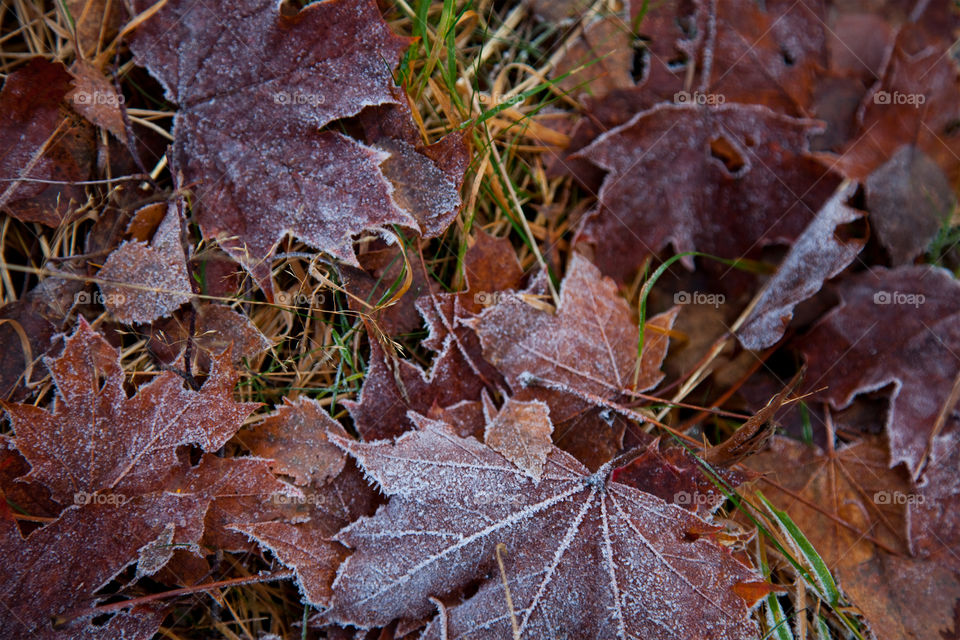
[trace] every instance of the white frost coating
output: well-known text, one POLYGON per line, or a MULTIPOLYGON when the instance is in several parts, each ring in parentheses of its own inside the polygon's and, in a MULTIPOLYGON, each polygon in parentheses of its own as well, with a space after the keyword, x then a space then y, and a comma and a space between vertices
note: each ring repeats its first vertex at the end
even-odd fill
POLYGON ((737 337, 745 348, 757 350, 772 346, 784 335, 795 306, 819 291, 825 281, 840 272, 850 263, 863 247, 864 240, 841 241, 835 234, 837 227, 861 218, 863 214, 844 204, 856 190, 856 184, 844 184, 827 202, 793 245, 776 273, 767 283, 751 313, 737 333, 737 337))
POLYGON ((509 397, 498 412, 485 391, 482 396, 484 413, 487 422, 484 434, 484 442, 494 450, 503 455, 536 481, 540 480, 547 457, 553 447, 552 438, 553 426, 549 417, 549 406, 541 401, 521 402, 509 397))
POLYGON ((705 523, 694 515, 635 489, 609 482, 606 470, 593 475, 571 456, 553 447, 540 482, 535 484, 495 452, 472 438, 458 438, 443 424, 425 420, 420 430, 406 434, 393 443, 340 442, 392 499, 372 517, 359 520, 340 532, 338 539, 355 550, 337 573, 328 620, 367 627, 387 624, 391 619, 434 615, 435 603, 482 576, 488 576, 473 597, 453 607, 424 631, 423 640, 443 638, 498 639, 512 637, 494 550, 499 543, 506 545, 505 568, 523 640, 556 637, 562 630, 575 639, 642 638, 649 640, 682 638, 755 639, 757 631, 745 603, 732 593, 733 584, 760 578, 705 537, 690 542, 684 534, 705 523))
POLYGON ((103 305, 122 323, 149 323, 168 315, 181 305, 189 301, 192 291, 186 265, 186 257, 180 235, 180 220, 177 202, 170 202, 168 210, 156 231, 149 246, 141 241, 126 242, 110 254, 98 275, 99 279, 123 284, 99 284, 103 297, 103 305))

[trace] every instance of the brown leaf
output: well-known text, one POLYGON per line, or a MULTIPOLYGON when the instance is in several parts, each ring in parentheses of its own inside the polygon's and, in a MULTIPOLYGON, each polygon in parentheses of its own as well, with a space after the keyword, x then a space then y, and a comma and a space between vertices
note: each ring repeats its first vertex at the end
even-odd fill
POLYGON ((238 403, 233 400, 233 389, 238 377, 225 354, 215 361, 213 370, 200 392, 184 389, 180 378, 171 372, 164 372, 140 388, 133 397, 128 397, 124 387, 124 375, 117 352, 81 318, 80 326, 66 342, 63 354, 47 363, 56 384, 58 394, 51 410, 23 404, 2 403, 12 420, 18 449, 32 466, 26 479, 41 482, 50 489, 52 497, 62 504, 72 504, 76 493, 91 494, 104 490, 133 495, 144 492, 177 465, 176 446, 195 443, 207 451, 216 451, 232 437, 242 422, 258 406, 253 403, 238 403))
POLYGON ((541 401, 525 402, 507 398, 502 407, 498 411, 485 392, 482 398, 486 423, 484 441, 490 448, 502 455, 535 480, 540 481, 547 456, 554 449, 551 437, 553 427, 549 417, 549 407, 541 401))
MULTIPOLYGON (((701 464, 695 457, 679 446, 663 446, 657 437, 642 453, 627 464, 612 471, 612 480, 654 495, 669 503, 675 504, 706 518, 726 500, 725 492, 712 478, 705 473, 701 464)), ((715 467, 715 471, 730 489, 752 479, 752 473, 715 467)))
POLYGON ((115 87, 95 65, 79 59, 73 66, 71 73, 73 77, 73 89, 67 96, 75 111, 92 123, 110 132, 123 142, 127 141, 126 128, 122 112, 123 96, 118 93, 115 87))
POLYGON ((826 280, 836 275, 852 262, 866 243, 866 238, 845 238, 842 234, 843 226, 860 219, 862 214, 845 203, 854 194, 856 185, 843 186, 825 204, 793 244, 775 274, 767 282, 752 310, 737 332, 737 337, 745 348, 757 350, 772 346, 782 338, 793 315, 794 308, 800 303, 816 294, 826 280))
POLYGON ((870 211, 870 222, 880 241, 888 251, 893 266, 908 264, 926 249, 956 205, 956 198, 950 185, 940 168, 924 152, 909 144, 905 144, 885 163, 870 174, 865 183, 867 207, 870 211))
MULTIPOLYGON (((262 0, 211 4, 194 0, 171 0, 138 29, 131 45, 136 56, 165 86, 167 98, 181 106, 175 121, 174 161, 188 183, 196 185, 199 207, 196 216, 205 239, 215 239, 269 290, 269 267, 263 262, 287 233, 314 247, 356 266, 351 237, 366 229, 382 229, 394 224, 419 229, 415 216, 399 207, 390 195, 393 188, 380 165, 391 156, 335 131, 336 121, 358 115, 365 107, 399 103, 391 71, 408 41, 391 33, 371 0, 337 0, 309 5, 293 16, 281 15, 276 4, 262 0)), ((451 185, 453 194, 435 194, 446 205, 457 189, 451 185)), ((409 150, 395 149, 396 159, 409 157, 409 150)), ((142 11, 153 2, 141 0, 135 6, 142 11)), ((416 167, 426 170, 418 156, 416 167)))
MULTIPOLYGON (((839 179, 807 154, 809 135, 816 130, 814 122, 786 117, 758 106, 732 104, 715 107, 660 105, 636 115, 630 122, 605 134, 580 154, 609 172, 601 189, 599 210, 586 219, 578 240, 595 246, 597 263, 603 272, 622 281, 628 279, 647 257, 671 245, 677 253, 695 250, 727 258, 738 258, 763 245, 790 242, 797 238, 839 183, 839 179)), ((684 263, 693 266, 689 256, 684 263)))
POLYGON ((954 125, 960 114, 960 87, 957 82, 957 68, 949 53, 953 35, 948 41, 929 38, 928 32, 919 25, 907 24, 899 31, 881 80, 872 87, 858 113, 859 130, 854 134, 838 161, 840 169, 851 178, 864 181, 872 172, 892 158, 904 143, 909 143, 930 156, 941 168, 951 184, 955 184, 960 172, 960 133, 954 125))
POLYGON ((388 359, 375 339, 371 339, 369 365, 359 397, 356 401, 343 401, 351 416, 358 432, 365 441, 391 438, 411 428, 412 424, 407 416, 409 410, 426 415, 433 406, 446 407, 464 400, 479 399, 485 383, 471 369, 458 350, 449 342, 437 357, 429 370, 425 371, 416 364, 400 358, 388 359))
POLYGON ((330 433, 345 437, 346 433, 341 425, 330 417, 320 404, 308 398, 302 397, 294 401, 285 398, 282 406, 240 434, 240 439, 254 455, 270 459, 272 471, 292 477, 297 485, 314 484, 319 485, 343 471, 346 458, 342 451, 328 440, 330 433))
POLYGON ((0 209, 21 220, 38 222, 54 227, 69 220, 79 205, 87 200, 84 187, 73 183, 89 179, 94 151, 94 130, 66 106, 65 97, 70 90, 71 76, 62 64, 35 58, 8 76, 0 93, 0 142, 0 209))
POLYGON ((331 593, 331 586, 338 567, 347 554, 347 548, 331 539, 338 530, 360 517, 373 515, 379 502, 377 496, 351 460, 340 474, 323 485, 317 484, 305 492, 306 504, 310 507, 308 520, 302 523, 268 522, 234 525, 233 529, 249 536, 277 556, 280 562, 296 571, 298 584, 307 601, 317 606, 327 606, 331 593))
POLYGON ((503 544, 502 556, 520 638, 552 638, 559 629, 574 630, 577 638, 754 638, 757 631, 745 604, 733 591, 734 584, 759 578, 710 539, 687 540, 684 531, 708 525, 697 517, 655 497, 609 480, 609 468, 593 475, 572 457, 556 448, 551 451, 539 484, 497 453, 472 438, 459 438, 440 423, 429 423, 391 443, 360 443, 341 439, 341 443, 392 499, 373 518, 362 518, 339 533, 338 539, 354 549, 335 580, 329 620, 366 627, 385 624, 396 618, 418 619, 436 612, 433 598, 447 598, 479 579, 479 590, 460 604, 443 608, 422 638, 511 637, 511 624, 498 574, 495 548, 503 544), (470 482, 464 482, 463 469, 470 468, 470 482))
POLYGON ((750 459, 749 464, 755 470, 768 473, 774 486, 762 490, 775 505, 786 510, 815 547, 845 591, 864 614, 871 627, 881 640, 907 639, 916 640, 931 638, 951 621, 954 602, 960 597, 960 583, 953 571, 938 563, 900 557, 877 547, 871 539, 898 553, 906 553, 906 504, 918 495, 903 467, 888 469, 886 447, 879 438, 870 438, 833 450, 823 451, 780 437, 771 440, 770 451, 750 459))
POLYGON ((890 440, 891 466, 904 461, 916 477, 929 452, 934 426, 960 372, 960 362, 949 353, 960 351, 960 286, 949 272, 930 266, 910 266, 890 270, 879 267, 846 279, 836 287, 842 302, 798 343, 807 363, 809 385, 814 388, 828 387, 823 396, 838 410, 850 405, 855 395, 889 387, 890 407, 884 427, 890 440))
POLYGON ((179 208, 177 202, 170 202, 166 214, 156 231, 150 244, 138 241, 126 242, 110 254, 97 275, 99 279, 105 281, 100 283, 104 306, 121 322, 129 324, 138 323, 149 323, 168 315, 181 305, 189 301, 192 293, 181 236, 181 228, 179 208))
MULTIPOLYGON (((532 385, 561 388, 568 393, 609 399, 632 390, 641 391, 654 387, 664 378, 659 368, 665 354, 668 340, 663 333, 648 330, 638 376, 634 381, 639 333, 628 306, 619 295, 613 282, 601 276, 597 269, 579 254, 574 254, 569 270, 562 283, 560 305, 555 315, 529 305, 521 294, 505 294, 497 303, 467 323, 477 331, 484 349, 484 356, 504 373, 512 388, 519 389, 532 385)), ((670 329, 676 309, 649 322, 657 328, 670 329)))

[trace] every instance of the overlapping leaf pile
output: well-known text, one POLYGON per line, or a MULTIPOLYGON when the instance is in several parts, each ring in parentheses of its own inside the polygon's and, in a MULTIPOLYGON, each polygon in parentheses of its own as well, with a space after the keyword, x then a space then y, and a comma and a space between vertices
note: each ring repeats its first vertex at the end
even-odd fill
MULTIPOLYGON (((412 41, 393 32, 373 0, 324 0, 300 8, 268 1, 134 0, 120 12, 89 1, 72 22, 72 63, 29 59, 7 77, 0 95, 0 209, 38 234, 84 229, 65 259, 50 261, 47 277, 0 310, 1 383, 7 423, 0 452, 0 548, 7 560, 0 585, 0 636, 50 638, 151 638, 176 608, 178 595, 201 592, 221 606, 218 583, 212 577, 233 562, 243 583, 291 579, 313 614, 290 617, 321 638, 953 638, 960 631, 960 292, 954 243, 960 180, 960 76, 952 46, 960 19, 949 3, 839 0, 628 1, 621 11, 590 12, 582 2, 522 2, 530 21, 561 21, 572 35, 549 65, 563 107, 546 109, 552 140, 565 142, 530 162, 576 212, 569 220, 539 212, 511 227, 524 230, 524 247, 481 230, 511 228, 460 207, 488 191, 498 207, 537 197, 504 179, 484 184, 488 148, 475 184, 460 197, 471 154, 468 144, 499 110, 438 140, 397 78, 409 79, 412 41), (156 128, 129 117, 147 110, 124 105, 123 89, 156 82, 174 110, 169 151, 156 128), (119 32, 142 75, 124 85, 101 50, 119 32), (278 311, 265 324, 250 321, 248 295, 256 288, 278 311), (255 393, 302 358, 293 382, 278 393, 255 393), (302 328, 302 337, 288 358, 270 330, 302 328), (315 383, 317 363, 334 363, 329 383, 315 383), (824 589, 826 570, 839 584, 837 596, 824 589), (341 399, 342 379, 359 382, 341 399)), ((429 3, 418 6, 413 33, 428 37, 429 3)), ((474 96, 439 101, 442 112, 471 102, 474 96)))

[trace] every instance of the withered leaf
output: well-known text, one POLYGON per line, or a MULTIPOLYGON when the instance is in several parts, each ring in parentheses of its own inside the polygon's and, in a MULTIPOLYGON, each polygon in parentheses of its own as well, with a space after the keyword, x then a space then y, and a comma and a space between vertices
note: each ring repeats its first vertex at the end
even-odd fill
MULTIPOLYGON (((654 387, 664 378, 659 368, 666 351, 668 340, 665 334, 652 330, 647 332, 639 373, 634 381, 639 333, 627 303, 617 292, 613 282, 605 277, 583 256, 575 254, 561 286, 560 305, 555 315, 536 308, 527 303, 521 294, 503 294, 498 302, 467 322, 477 331, 484 349, 484 356, 505 374, 512 388, 519 389, 533 384, 562 389, 574 395, 583 394, 606 399, 632 390, 641 391, 654 387)), ((669 330, 676 310, 649 321, 657 328, 669 330)))
POLYGON ((111 253, 98 273, 104 306, 122 323, 149 323, 168 315, 181 305, 189 301, 192 293, 184 250, 181 240, 181 225, 178 203, 171 202, 163 219, 149 244, 138 241, 126 242, 111 253))
POLYGON ((903 146, 885 163, 870 174, 865 183, 867 207, 870 211, 870 222, 880 241, 888 251, 893 267, 909 263, 928 246, 956 205, 956 198, 946 177, 937 164, 922 151, 908 144, 903 146))
POLYGON ((539 401, 525 402, 507 398, 502 407, 498 410, 485 392, 482 397, 486 424, 483 440, 489 447, 502 455, 535 480, 541 479, 546 458, 553 448, 551 437, 553 427, 549 417, 549 407, 544 403, 539 401))
POLYGON ((73 77, 73 90, 66 96, 76 111, 92 123, 107 130, 123 142, 127 141, 126 128, 121 110, 123 99, 114 86, 95 65, 83 60, 78 60, 71 69, 73 77))
POLYGON ((766 284, 750 313, 736 333, 743 347, 756 350, 771 346, 783 337, 796 305, 817 293, 826 280, 836 275, 852 262, 867 241, 862 238, 846 239, 839 234, 843 226, 861 218, 862 214, 845 203, 855 192, 855 184, 840 188, 826 203, 794 243, 776 272, 766 284))
POLYGON ((89 179, 94 151, 94 129, 68 107, 65 98, 71 88, 71 76, 62 64, 36 58, 8 76, 0 93, 0 148, 0 209, 21 220, 40 222, 48 226, 57 226, 67 219, 86 198, 84 187, 75 183, 89 179))
POLYGON ((319 485, 343 471, 346 458, 342 451, 328 440, 329 433, 345 437, 346 433, 341 425, 330 417, 320 404, 308 398, 302 397, 294 401, 285 398, 282 406, 240 434, 240 439, 255 456, 271 459, 271 467, 275 472, 291 476, 297 486, 312 483, 319 485))
POLYGON ((779 508, 785 509, 818 551, 843 589, 864 614, 871 628, 881 640, 917 640, 932 638, 952 620, 953 604, 960 596, 960 581, 952 570, 942 564, 903 557, 906 552, 906 507, 918 495, 904 467, 889 470, 886 446, 880 438, 866 438, 834 450, 823 451, 782 437, 773 437, 769 451, 750 459, 747 463, 755 470, 767 473, 772 485, 763 486, 763 493, 779 508))
POLYGON ((881 80, 875 84, 865 98, 857 117, 858 128, 838 160, 839 169, 853 179, 862 180, 893 157, 903 144, 910 143, 931 157, 941 168, 952 185, 960 175, 960 133, 955 126, 960 110, 960 87, 957 82, 957 67, 949 52, 953 37, 948 41, 932 40, 925 29, 915 24, 906 24, 898 33, 881 80))
MULTIPOLYGON (((628 464, 613 471, 612 480, 654 495, 669 503, 675 504, 705 517, 714 512, 726 499, 725 491, 706 473, 698 460, 681 446, 663 446, 658 438, 649 444, 642 454, 631 460, 628 464)), ((751 479, 753 475, 744 471, 713 467, 728 488, 733 488, 751 479)))
POLYGON ((822 394, 837 410, 848 406, 856 395, 890 386, 890 407, 885 425, 890 444, 891 466, 905 461, 915 477, 928 454, 937 418, 951 394, 954 382, 960 372, 960 362, 949 353, 960 351, 960 286, 948 271, 928 266, 910 266, 894 269, 876 268, 845 279, 836 288, 842 302, 810 332, 799 340, 799 347, 807 361, 809 386, 829 388, 822 394))
POLYGON ((448 342, 427 372, 416 364, 401 358, 388 359, 375 339, 371 339, 369 365, 359 397, 356 401, 344 401, 358 431, 364 440, 376 440, 394 437, 413 426, 406 413, 411 410, 426 415, 433 406, 444 407, 469 399, 478 399, 485 386, 484 380, 477 375, 452 343, 448 342))
POLYGON ((647 493, 610 481, 608 467, 593 475, 572 457, 558 449, 551 450, 539 483, 474 438, 458 438, 442 423, 429 423, 389 444, 339 441, 392 499, 372 517, 359 519, 336 537, 354 550, 336 575, 329 620, 366 627, 385 624, 396 618, 419 619, 437 611, 432 599, 450 597, 480 578, 479 590, 462 603, 442 610, 422 638, 510 638, 511 622, 497 570, 496 548, 500 545, 520 638, 551 638, 562 630, 577 638, 754 638, 757 632, 746 605, 733 591, 734 584, 757 579, 753 572, 708 538, 689 539, 684 533, 707 524, 692 514, 647 493))
MULTIPOLYGON (((609 172, 600 191, 598 210, 586 219, 578 240, 596 246, 596 262, 603 272, 621 280, 627 280, 647 257, 671 245, 676 252, 700 251, 727 258, 738 258, 761 246, 795 240, 838 185, 840 179, 808 155, 808 136, 816 130, 814 122, 787 117, 759 106, 730 104, 709 108, 695 106, 660 105, 639 113, 629 122, 600 137, 580 154, 609 172)), ((683 259, 692 267, 691 258, 683 259)))
POLYGON ((347 548, 332 539, 336 532, 359 517, 373 515, 379 502, 378 497, 351 459, 340 474, 323 484, 314 483, 311 487, 304 489, 304 503, 308 508, 306 521, 293 524, 281 521, 233 525, 232 529, 245 534, 276 555, 280 562, 296 570, 298 583, 306 601, 317 606, 327 606, 331 593, 331 586, 338 567, 347 554, 347 548))
MULTIPOLYGON (((274 1, 246 0, 240 3, 171 0, 139 28, 131 45, 139 63, 147 67, 165 86, 167 98, 181 106, 175 121, 174 161, 188 183, 195 184, 199 205, 196 217, 206 239, 217 238, 226 250, 248 268, 269 291, 269 267, 262 262, 286 233, 356 266, 351 237, 366 229, 398 224, 418 230, 416 216, 400 208, 391 196, 393 187, 379 166, 391 155, 326 127, 338 120, 355 116, 366 107, 399 103, 391 71, 408 41, 391 33, 372 0, 337 0, 311 4, 292 16, 282 15, 274 1)), ((140 0, 134 4, 142 11, 154 3, 140 0)))
POLYGON ((59 392, 51 410, 23 404, 3 403, 3 408, 11 415, 18 449, 32 466, 27 479, 41 482, 50 489, 52 497, 62 504, 71 504, 76 493, 90 494, 105 489, 120 493, 137 494, 154 484, 177 464, 176 446, 195 443, 207 451, 216 451, 232 437, 242 422, 258 406, 253 403, 238 403, 233 400, 233 389, 238 377, 225 354, 216 360, 212 372, 200 391, 185 390, 180 376, 166 371, 139 388, 134 397, 128 397, 124 387, 124 374, 116 351, 81 318, 79 329, 66 341, 62 356, 46 360, 59 392))
POLYGON ((498 302, 474 318, 462 321, 477 332, 483 347, 483 356, 502 372, 517 399, 545 401, 550 407, 550 417, 554 427, 554 442, 592 469, 596 469, 615 455, 622 447, 626 421, 606 404, 624 401, 632 391, 644 391, 657 385, 663 377, 660 367, 667 352, 669 330, 678 311, 674 309, 648 320, 641 360, 637 371, 638 328, 625 301, 617 292, 613 282, 601 276, 596 268, 580 255, 575 254, 561 287, 560 307, 555 315, 530 305, 528 299, 540 285, 535 281, 526 294, 504 293, 499 295, 498 302))

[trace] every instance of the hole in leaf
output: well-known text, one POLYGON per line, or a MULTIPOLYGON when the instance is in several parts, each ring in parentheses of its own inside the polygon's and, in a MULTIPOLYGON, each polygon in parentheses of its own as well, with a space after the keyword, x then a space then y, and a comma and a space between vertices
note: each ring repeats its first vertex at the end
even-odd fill
POLYGON ((710 141, 710 152, 713 157, 722 162, 729 173, 735 174, 744 168, 747 163, 735 146, 725 136, 721 136, 710 141))

